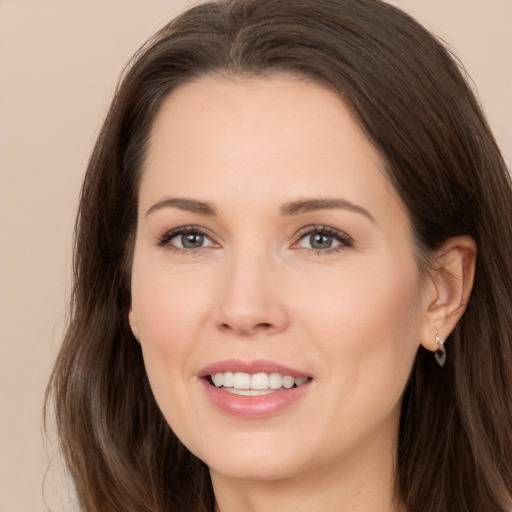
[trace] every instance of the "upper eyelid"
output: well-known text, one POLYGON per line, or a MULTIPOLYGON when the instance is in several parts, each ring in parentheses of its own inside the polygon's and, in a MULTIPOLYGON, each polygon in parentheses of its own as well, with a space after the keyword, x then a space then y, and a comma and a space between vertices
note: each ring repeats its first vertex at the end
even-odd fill
POLYGON ((211 230, 197 225, 183 225, 178 227, 166 230, 162 234, 162 236, 168 235, 179 234, 186 232, 197 232, 209 236, 214 236, 211 230))
POLYGON ((298 231, 295 236, 299 239, 309 234, 316 232, 323 233, 321 232, 327 233, 330 235, 338 235, 345 239, 349 239, 353 242, 353 238, 349 234, 344 231, 329 226, 321 225, 311 225, 305 227, 298 231))

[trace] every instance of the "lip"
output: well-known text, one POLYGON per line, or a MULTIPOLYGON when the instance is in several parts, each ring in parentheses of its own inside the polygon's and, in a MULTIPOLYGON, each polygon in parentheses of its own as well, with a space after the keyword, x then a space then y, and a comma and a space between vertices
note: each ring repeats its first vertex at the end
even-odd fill
POLYGON ((249 362, 238 360, 224 360, 209 365, 200 370, 197 375, 205 393, 214 407, 223 413, 241 418, 252 419, 269 417, 283 411, 294 404, 309 393, 313 384, 312 378, 299 387, 279 390, 267 395, 255 396, 240 396, 225 391, 212 385, 208 377, 216 373, 223 373, 229 371, 253 374, 258 373, 279 373, 283 375, 289 375, 295 378, 312 377, 305 373, 268 360, 256 360, 249 362))

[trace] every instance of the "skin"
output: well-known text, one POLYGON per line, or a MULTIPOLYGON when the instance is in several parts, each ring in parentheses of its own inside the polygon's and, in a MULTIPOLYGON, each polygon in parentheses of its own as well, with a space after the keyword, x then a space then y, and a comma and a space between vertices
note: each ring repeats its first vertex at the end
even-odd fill
POLYGON ((321 86, 285 77, 261 79, 202 78, 173 92, 164 104, 154 124, 140 184, 138 224, 132 273, 132 306, 129 317, 131 327, 142 347, 146 368, 155 397, 169 425, 186 446, 209 465, 219 511, 394 511, 403 510, 392 485, 401 399, 419 344, 435 351, 434 331, 446 338, 462 313, 461 305, 470 292, 475 250, 471 239, 452 239, 438 256, 438 269, 426 280, 420 271, 406 211, 383 171, 383 159, 364 135, 340 98, 321 86), (268 359, 302 371, 313 378, 309 391, 297 402, 269 418, 246 419, 219 412, 207 397, 197 375, 207 364, 232 358, 244 360, 268 359), (336 206, 283 215, 284 206, 303 199, 342 199, 366 211, 336 206), (325 226, 350 237, 350 245, 332 238, 332 248, 314 249, 304 229, 312 226, 319 231, 325 226), (175 247, 183 239, 172 230, 189 225, 205 234, 203 247, 192 249, 175 247), (183 203, 172 205, 168 198, 184 198, 210 203, 217 215, 186 209, 183 203))

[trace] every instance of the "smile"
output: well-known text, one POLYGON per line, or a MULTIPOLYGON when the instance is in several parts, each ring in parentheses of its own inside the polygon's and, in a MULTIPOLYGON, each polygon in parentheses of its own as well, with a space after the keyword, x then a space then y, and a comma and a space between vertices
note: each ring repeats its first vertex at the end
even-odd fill
POLYGON ((230 371, 216 373, 209 376, 212 384, 216 387, 233 394, 244 396, 261 396, 270 394, 283 389, 291 389, 295 387, 300 387, 308 381, 307 377, 294 378, 293 376, 273 372, 269 374, 263 372, 252 374, 241 372, 231 372, 230 371))
POLYGON ((314 378, 303 372, 269 360, 256 360, 249 362, 237 360, 225 360, 210 365, 204 368, 198 373, 199 381, 210 403, 221 413, 240 418, 253 419, 268 417, 291 410, 308 395, 314 386, 314 378))

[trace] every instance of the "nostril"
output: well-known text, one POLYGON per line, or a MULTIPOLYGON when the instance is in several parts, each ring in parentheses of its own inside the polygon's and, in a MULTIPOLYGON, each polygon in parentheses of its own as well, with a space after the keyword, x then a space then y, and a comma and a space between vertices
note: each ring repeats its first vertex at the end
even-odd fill
POLYGON ((247 328, 244 326, 233 326, 228 323, 224 323, 220 324, 220 328, 225 331, 230 331, 232 330, 238 332, 239 335, 244 336, 249 336, 259 331, 268 331, 273 328, 273 324, 265 322, 263 322, 254 325, 254 326, 247 328))

